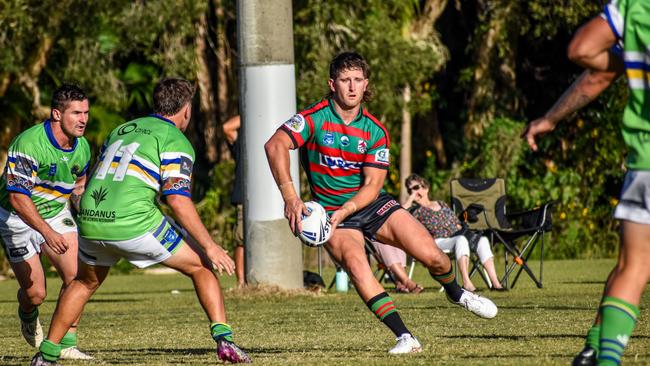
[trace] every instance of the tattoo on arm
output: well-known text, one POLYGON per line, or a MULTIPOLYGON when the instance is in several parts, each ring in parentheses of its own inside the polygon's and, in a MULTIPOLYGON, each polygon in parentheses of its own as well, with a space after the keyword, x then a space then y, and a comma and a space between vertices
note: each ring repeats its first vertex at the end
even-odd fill
POLYGON ((80 203, 81 195, 74 193, 72 193, 70 197, 70 200, 73 210, 78 213, 80 210, 80 203))
POLYGON ((547 118, 555 121, 559 121, 561 120, 585 106, 597 97, 598 94, 590 95, 584 92, 583 88, 579 87, 580 79, 571 85, 552 107, 547 114, 547 118))

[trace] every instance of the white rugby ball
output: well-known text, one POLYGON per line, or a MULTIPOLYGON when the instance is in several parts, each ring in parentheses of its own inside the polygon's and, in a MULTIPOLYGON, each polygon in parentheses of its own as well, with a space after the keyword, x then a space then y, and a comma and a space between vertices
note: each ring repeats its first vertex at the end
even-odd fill
POLYGON ((299 236, 304 243, 309 246, 319 246, 328 241, 332 233, 332 228, 329 217, 325 209, 318 203, 314 201, 309 201, 304 204, 310 213, 309 215, 301 214, 301 223, 302 229, 299 236))

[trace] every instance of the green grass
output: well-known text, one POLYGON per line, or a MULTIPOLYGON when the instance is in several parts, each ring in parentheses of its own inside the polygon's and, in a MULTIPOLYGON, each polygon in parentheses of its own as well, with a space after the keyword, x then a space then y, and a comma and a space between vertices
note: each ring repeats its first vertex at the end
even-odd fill
MULTIPOLYGON (((298 294, 226 291, 225 295, 229 321, 234 327, 236 341, 249 351, 255 363, 267 365, 411 365, 567 365, 583 344, 583 336, 592 322, 604 280, 614 262, 610 260, 545 262, 544 290, 535 288, 530 280, 522 277, 514 290, 506 293, 481 292, 493 299, 499 307, 499 314, 494 320, 482 320, 449 303, 421 266, 416 268, 416 280, 426 285, 426 291, 420 295, 392 294, 406 323, 424 346, 424 353, 404 356, 389 356, 386 352, 394 343, 392 334, 375 319, 353 291, 348 293, 298 294)), ((86 307, 80 328, 80 344, 82 349, 94 355, 99 363, 115 365, 214 364, 216 360, 206 320, 196 300, 190 281, 181 275, 145 275, 137 272, 129 276, 111 275, 86 307)), ((0 338, 2 342, 0 365, 26 365, 35 351, 26 344, 20 335, 15 296, 17 281, 0 281, 0 338)), ((650 330, 647 309, 642 309, 641 320, 626 351, 624 364, 650 364, 650 330)), ((41 320, 48 326, 59 284, 58 279, 49 279, 50 295, 41 309, 41 320)), ((233 278, 224 278, 222 285, 226 290, 234 285, 233 278)), ((66 365, 83 365, 89 363, 62 361, 66 365)), ((331 268, 324 277, 327 283, 333 273, 331 268)), ((646 293, 642 306, 649 301, 646 293)), ((483 285, 477 277, 474 284, 483 285)))

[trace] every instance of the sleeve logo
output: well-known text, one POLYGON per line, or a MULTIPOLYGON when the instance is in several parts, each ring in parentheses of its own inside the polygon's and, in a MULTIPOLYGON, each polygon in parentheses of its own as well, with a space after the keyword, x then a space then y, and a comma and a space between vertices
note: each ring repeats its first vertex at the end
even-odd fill
POLYGON ((303 116, 299 114, 296 114, 283 124, 292 131, 296 133, 301 133, 303 130, 305 126, 305 120, 303 116))
POLYGON ((389 150, 385 148, 378 150, 375 154, 375 159, 377 162, 389 164, 389 150))
POLYGON ((16 159, 15 164, 15 172, 21 174, 31 177, 32 175, 33 170, 32 168, 32 164, 30 160, 24 157, 20 156, 19 155, 16 159))
POLYGON ((181 156, 180 160, 180 173, 187 176, 191 176, 193 168, 193 163, 191 159, 185 156, 181 156))

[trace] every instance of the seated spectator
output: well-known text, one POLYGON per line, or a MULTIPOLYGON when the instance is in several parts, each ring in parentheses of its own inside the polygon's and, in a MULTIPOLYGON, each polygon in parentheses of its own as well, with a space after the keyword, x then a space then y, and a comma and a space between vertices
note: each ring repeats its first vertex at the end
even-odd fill
MULTIPOLYGON (((441 201, 431 201, 428 195, 430 185, 424 178, 416 174, 412 174, 406 179, 405 183, 409 197, 403 204, 404 208, 408 209, 415 204, 419 205, 412 212, 415 217, 429 230, 439 248, 444 251, 454 251, 464 288, 469 291, 475 292, 476 288, 469 277, 469 266, 470 246, 466 236, 457 234, 462 227, 461 222, 447 204, 441 201)), ((489 241, 486 236, 481 236, 477 243, 476 252, 487 273, 492 285, 492 290, 501 291, 505 290, 500 283, 495 270, 493 255, 489 241)))
POLYGON ((394 276, 396 281, 396 288, 397 292, 418 294, 424 290, 424 288, 410 279, 404 268, 406 264, 406 253, 402 250, 393 246, 387 245, 374 240, 373 239, 372 244, 383 260, 386 267, 394 276))

